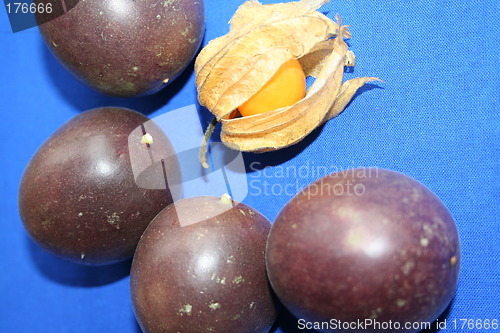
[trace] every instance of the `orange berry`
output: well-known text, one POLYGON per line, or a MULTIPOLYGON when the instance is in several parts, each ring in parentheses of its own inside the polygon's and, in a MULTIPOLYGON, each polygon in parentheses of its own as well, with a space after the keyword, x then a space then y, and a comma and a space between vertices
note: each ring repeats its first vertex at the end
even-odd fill
POLYGON ((242 116, 247 116, 259 114, 271 111, 276 109, 293 105, 305 96, 306 86, 305 74, 298 60, 292 59, 283 64, 278 70, 276 74, 253 96, 238 108, 238 110, 242 116))

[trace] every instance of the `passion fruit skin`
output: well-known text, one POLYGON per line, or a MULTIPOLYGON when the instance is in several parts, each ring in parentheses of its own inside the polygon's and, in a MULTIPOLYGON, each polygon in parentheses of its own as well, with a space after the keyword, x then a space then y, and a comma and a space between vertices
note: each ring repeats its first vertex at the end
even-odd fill
POLYGON ((328 332, 416 332, 420 329, 405 329, 405 323, 433 322, 445 309, 453 298, 460 266, 460 253, 459 240, 454 220, 445 206, 430 190, 410 177, 393 171, 374 168, 363 168, 334 173, 314 182, 293 198, 281 211, 273 225, 268 239, 266 261, 270 282, 279 299, 297 318, 312 322, 332 321, 333 325, 323 331, 328 332), (382 323, 401 323, 400 329, 384 329, 374 326, 357 327, 357 320, 382 323), (351 330, 339 326, 340 322, 354 323, 351 330))
POLYGON ((38 22, 45 22, 39 28, 42 36, 49 48, 68 70, 90 86, 106 94, 121 97, 130 97, 153 94, 175 79, 189 64, 201 44, 205 25, 204 0, 128 1, 96 0, 81 0, 65 14, 53 19, 50 13, 38 13, 38 22))
MULTIPOLYGON (((111 264, 132 257, 140 236, 157 213, 173 201, 170 189, 152 189, 138 186, 131 167, 131 149, 147 152, 146 144, 141 142, 141 131, 133 131, 149 120, 146 116, 128 109, 116 108, 100 108, 81 113, 70 120, 49 137, 34 155, 25 170, 21 181, 19 193, 19 210, 24 227, 33 240, 43 248, 60 257, 78 263, 93 265, 111 264)), ((160 128, 148 121, 147 130, 154 139, 154 153, 174 154, 170 142, 160 128)), ((177 174, 179 166, 175 158, 170 158, 165 166, 171 174, 177 174)), ((144 185, 157 180, 145 171, 138 177, 144 185)), ((144 160, 138 170, 146 170, 152 162, 144 160)))
POLYGON ((210 197, 193 197, 178 201, 166 208, 155 217, 141 238, 134 257, 131 272, 131 295, 134 312, 143 331, 147 333, 173 332, 186 333, 216 332, 225 333, 241 333, 245 332, 268 333, 276 317, 276 309, 273 296, 266 274, 264 254, 270 223, 265 217, 247 205, 240 203, 223 203, 220 198, 210 197), (181 210, 190 211, 189 215, 180 223, 177 212, 181 210))

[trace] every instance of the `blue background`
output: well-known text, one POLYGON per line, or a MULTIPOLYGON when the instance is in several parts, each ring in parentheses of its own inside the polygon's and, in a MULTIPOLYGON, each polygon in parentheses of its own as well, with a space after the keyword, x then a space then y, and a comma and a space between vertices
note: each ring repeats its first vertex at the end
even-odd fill
MULTIPOLYGON (((248 176, 250 194, 245 200, 272 220, 295 192, 327 172, 361 166, 377 166, 403 172, 422 182, 440 197, 456 220, 462 247, 462 266, 458 289, 446 319, 500 319, 499 297, 500 293, 500 183, 499 179, 500 143, 500 67, 499 2, 495 0, 448 1, 426 0, 400 1, 344 0, 325 5, 322 10, 333 18, 339 12, 354 36, 349 42, 358 59, 354 72, 346 74, 346 78, 358 76, 378 76, 386 82, 365 86, 343 113, 313 133, 301 143, 286 150, 259 155, 245 154, 248 170, 270 166, 266 171, 252 171, 248 176), (292 167, 307 165, 309 172, 293 174, 292 167), (267 186, 268 196, 257 192, 267 186)), ((131 107, 152 117, 197 102, 192 66, 168 88, 153 96, 134 99, 117 99, 104 96, 83 85, 66 72, 45 47, 36 28, 12 34, 5 10, 0 9, 0 124, 1 187, 0 278, 0 332, 109 332, 136 333, 140 331, 135 323, 129 299, 128 272, 130 262, 104 267, 84 267, 64 262, 42 251, 30 241, 22 227, 17 208, 17 192, 22 173, 30 158, 47 137, 62 124, 80 112, 96 107, 115 105, 131 107)), ((205 0, 207 24, 204 44, 228 31, 227 23, 241 1, 205 0)), ((295 332, 293 320, 285 315, 280 320, 278 332, 295 332)), ((480 331, 476 329, 453 330, 449 327, 441 332, 480 331)), ((204 109, 204 126, 209 117, 204 109)))

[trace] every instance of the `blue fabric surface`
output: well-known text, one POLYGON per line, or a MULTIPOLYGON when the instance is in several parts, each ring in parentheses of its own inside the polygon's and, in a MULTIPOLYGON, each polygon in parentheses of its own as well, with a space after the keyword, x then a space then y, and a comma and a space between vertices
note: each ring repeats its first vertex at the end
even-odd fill
MULTIPOLYGON (((377 76, 386 82, 366 85, 341 115, 315 131, 302 142, 285 150, 257 155, 244 154, 248 171, 249 196, 244 201, 259 210, 272 221, 293 194, 312 181, 330 172, 360 166, 376 166, 403 172, 428 186, 446 205, 456 221, 461 241, 462 265, 457 292, 446 317, 449 322, 456 320, 459 328, 448 327, 439 332, 495 332, 500 330, 461 327, 460 319, 500 319, 500 183, 499 179, 500 165, 500 48, 498 28, 500 24, 500 2, 494 0, 448 1, 426 0, 405 1, 345 0, 326 4, 321 10, 331 17, 340 12, 344 24, 349 24, 353 37, 348 43, 358 58, 355 70, 345 77, 377 76)), ((0 282, 0 332, 30 333, 35 332, 139 332, 131 308, 128 282, 129 262, 106 267, 84 267, 64 262, 44 252, 27 237, 18 215, 17 192, 22 173, 30 158, 45 139, 63 123, 80 112, 95 107, 113 105, 131 107, 152 117, 197 102, 192 66, 167 89, 153 96, 133 99, 119 99, 104 96, 84 86, 66 72, 45 47, 36 28, 17 33, 11 31, 4 8, 0 12, 0 98, 0 117, 3 128, 0 132, 1 185, 0 282)), ((207 21, 204 43, 229 31, 227 23, 241 1, 205 0, 207 21)), ((292 318, 285 316, 280 320, 277 332, 301 332, 292 318)), ((210 117, 204 109, 204 126, 210 117)))

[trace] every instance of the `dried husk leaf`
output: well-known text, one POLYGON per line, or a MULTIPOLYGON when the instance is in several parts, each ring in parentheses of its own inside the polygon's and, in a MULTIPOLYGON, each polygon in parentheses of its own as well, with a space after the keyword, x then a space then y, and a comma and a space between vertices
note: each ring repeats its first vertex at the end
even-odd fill
POLYGON ((221 137, 222 141, 231 147, 243 151, 264 151, 284 148, 299 141, 325 121, 341 112, 351 99, 358 88, 366 82, 379 79, 373 77, 350 80, 342 84, 347 46, 343 39, 351 36, 346 26, 342 26, 338 17, 338 24, 316 10, 327 1, 312 0, 266 5, 250 0, 241 5, 231 20, 231 26, 228 34, 213 40, 200 52, 195 64, 196 82, 200 104, 207 107, 222 124, 221 137), (291 58, 298 58, 307 76, 312 76, 317 79, 308 90, 305 97, 292 106, 253 116, 230 119, 229 115, 258 91, 276 73, 280 66, 291 58))

